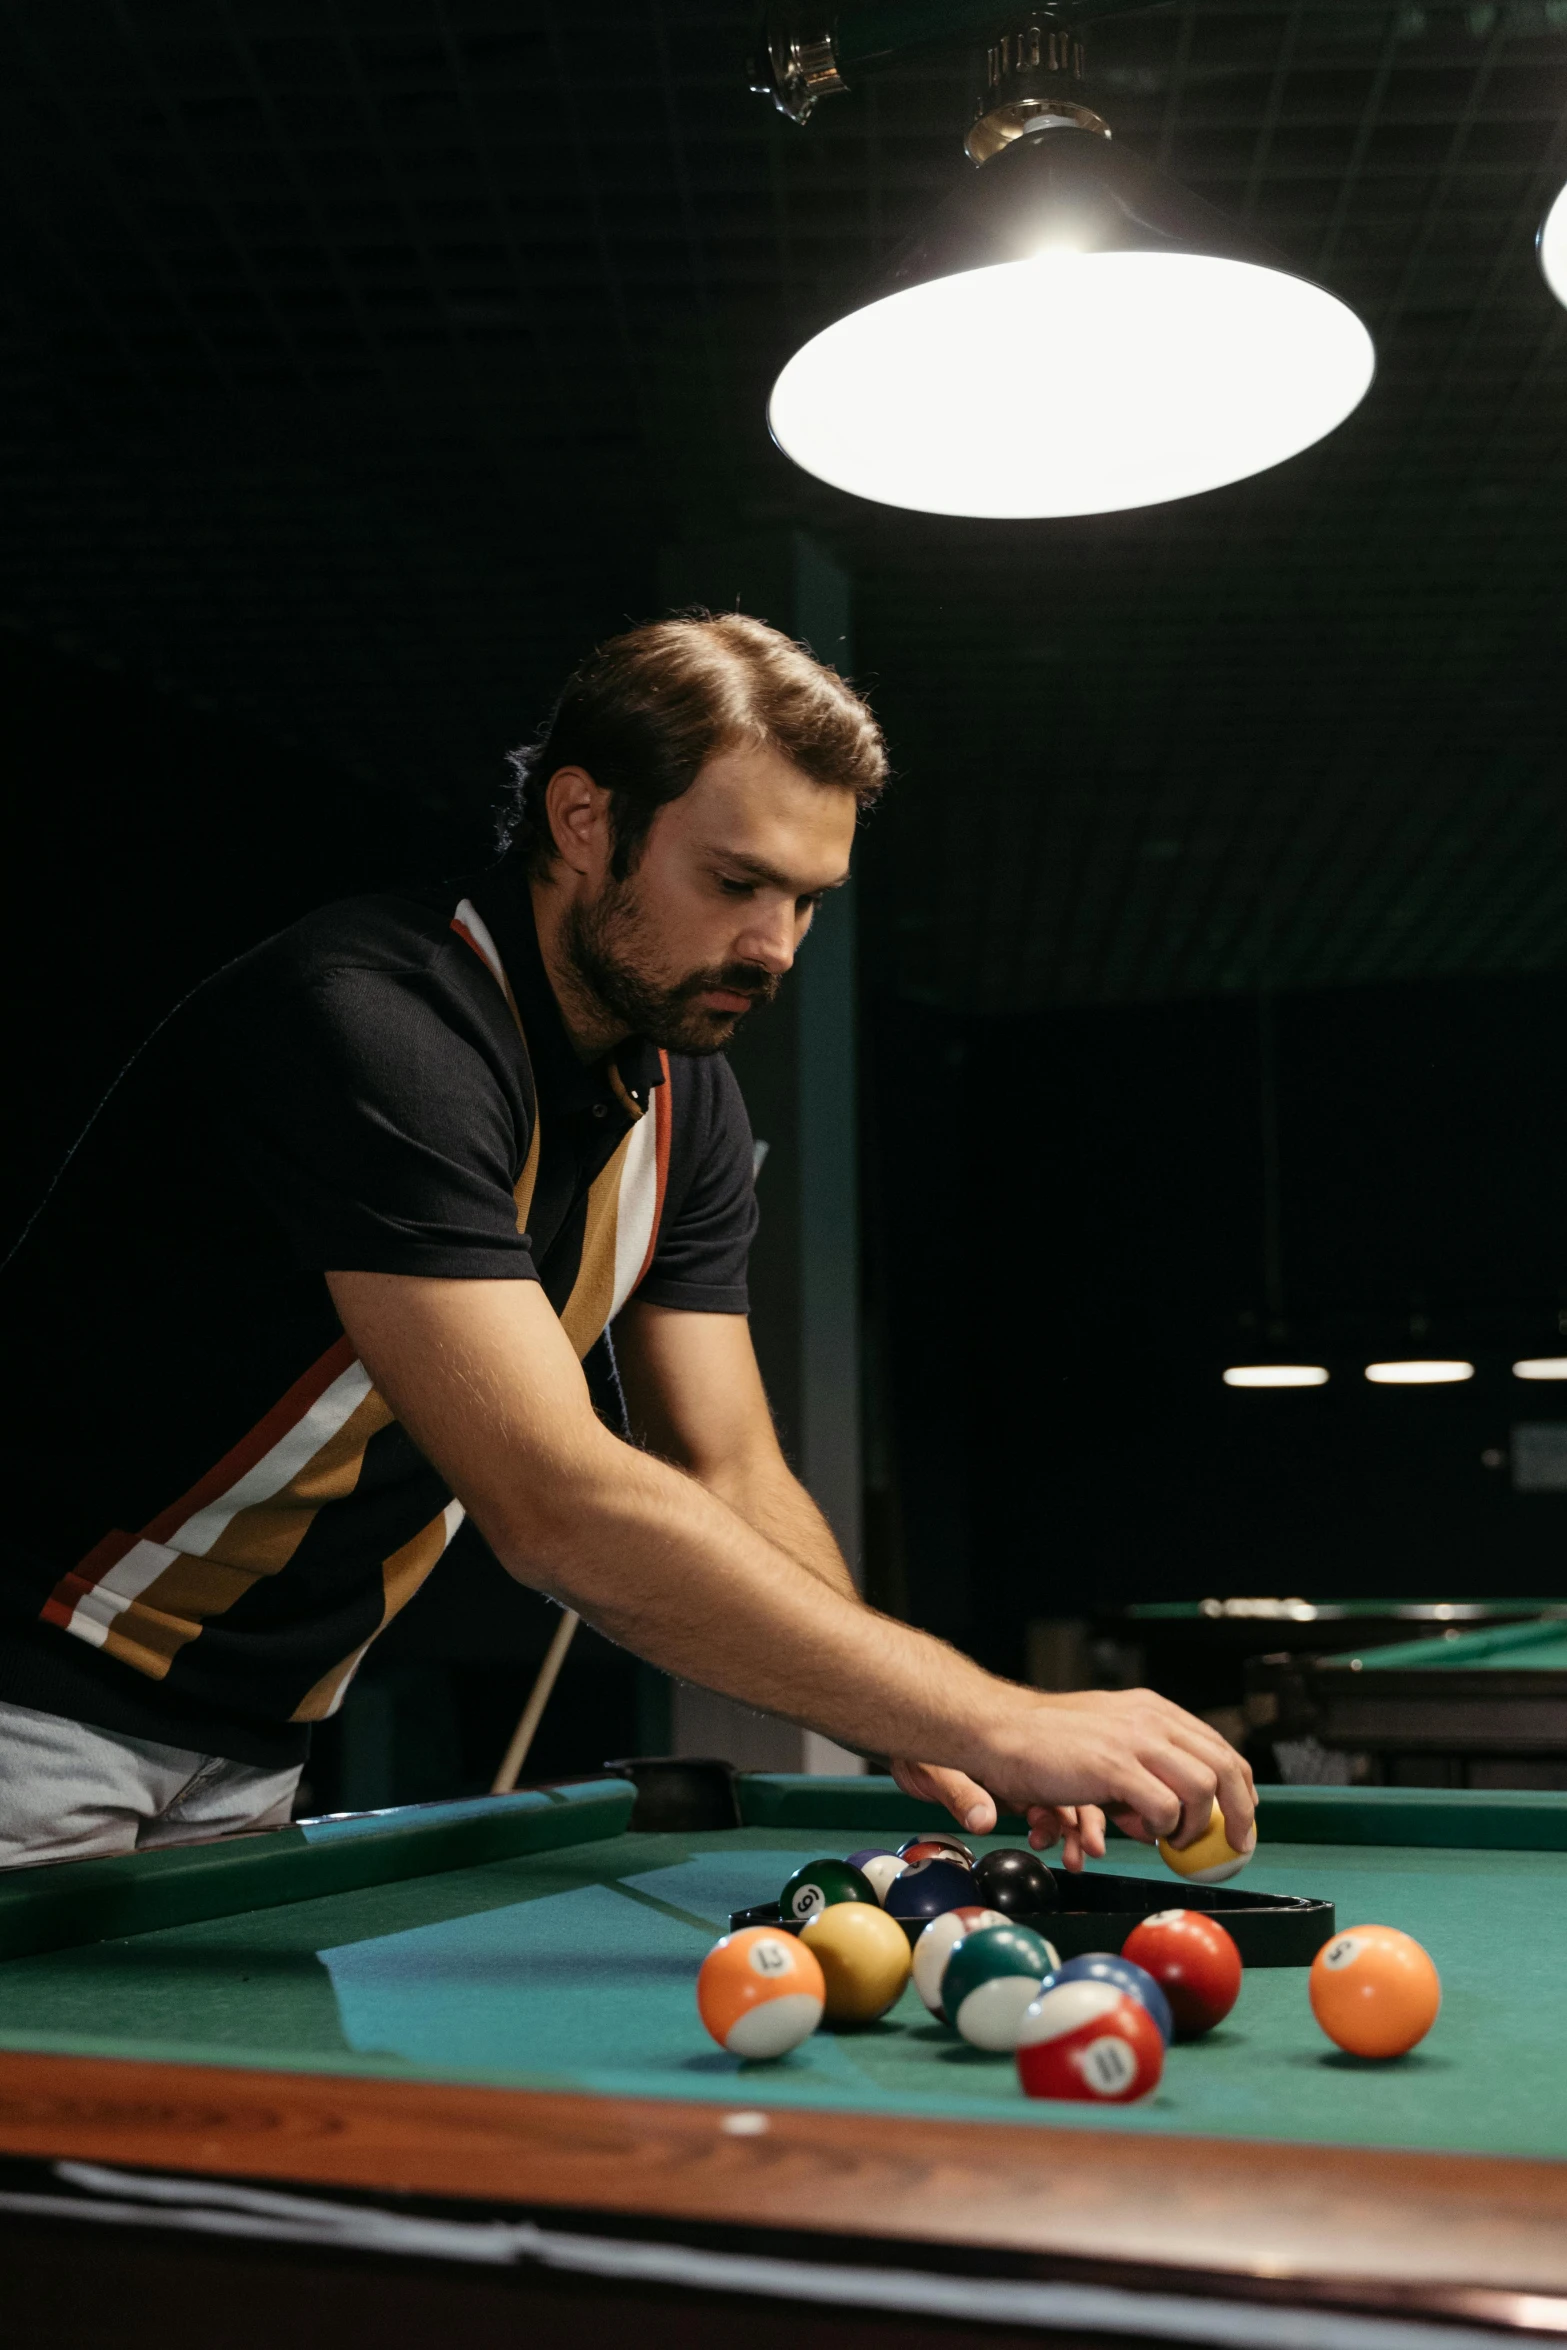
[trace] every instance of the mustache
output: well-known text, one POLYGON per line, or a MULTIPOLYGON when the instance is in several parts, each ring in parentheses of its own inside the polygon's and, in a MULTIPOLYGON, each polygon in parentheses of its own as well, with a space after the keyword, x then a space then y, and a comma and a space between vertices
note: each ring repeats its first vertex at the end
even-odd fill
POLYGON ((753 1005, 770 1004, 777 995, 780 983, 779 976, 760 966, 741 964, 732 964, 697 972, 680 984, 677 994, 688 1001, 711 990, 747 996, 753 1005))

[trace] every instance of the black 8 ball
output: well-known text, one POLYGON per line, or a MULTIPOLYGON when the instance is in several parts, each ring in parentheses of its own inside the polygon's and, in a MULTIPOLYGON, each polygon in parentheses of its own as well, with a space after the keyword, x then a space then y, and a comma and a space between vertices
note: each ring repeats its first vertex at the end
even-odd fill
POLYGON ((1010 1918, 1026 1918, 1060 1908, 1061 1892, 1051 1871, 1031 1850, 1007 1847, 984 1855, 974 1869, 977 1900, 1010 1918))

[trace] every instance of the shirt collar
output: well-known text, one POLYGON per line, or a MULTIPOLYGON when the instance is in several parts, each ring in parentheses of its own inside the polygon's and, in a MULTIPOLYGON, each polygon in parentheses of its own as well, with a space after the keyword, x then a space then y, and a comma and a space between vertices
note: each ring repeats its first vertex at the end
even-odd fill
POLYGON ((572 1045, 541 955, 526 868, 520 859, 508 859, 483 876, 469 893, 495 941, 516 1001, 539 1095, 560 1112, 589 1111, 608 1105, 624 1116, 611 1071, 639 1110, 647 1109, 651 1088, 663 1082, 661 1055, 646 1038, 632 1037, 594 1063, 583 1064, 572 1045))

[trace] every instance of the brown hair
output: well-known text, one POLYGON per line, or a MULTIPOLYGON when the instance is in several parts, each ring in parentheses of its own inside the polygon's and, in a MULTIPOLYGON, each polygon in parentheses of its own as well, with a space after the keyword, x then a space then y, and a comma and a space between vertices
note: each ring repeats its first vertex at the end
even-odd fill
POLYGON ((562 766, 579 766, 610 793, 616 879, 630 874, 658 809, 688 789, 710 756, 741 743, 772 748, 822 786, 851 790, 862 810, 877 799, 889 767, 881 731, 866 703, 840 675, 773 627, 743 614, 694 612, 636 628, 600 644, 574 671, 536 742, 509 755, 514 779, 498 824, 500 847, 544 872, 555 856, 544 805, 549 780, 562 766))

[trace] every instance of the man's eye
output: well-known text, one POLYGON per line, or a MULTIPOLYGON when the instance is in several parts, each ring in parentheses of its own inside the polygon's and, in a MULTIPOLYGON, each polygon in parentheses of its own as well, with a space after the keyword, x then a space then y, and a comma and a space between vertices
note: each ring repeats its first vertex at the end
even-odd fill
POLYGON ((719 875, 719 886, 722 893, 733 898, 746 898, 754 894, 756 885, 752 882, 719 875))

